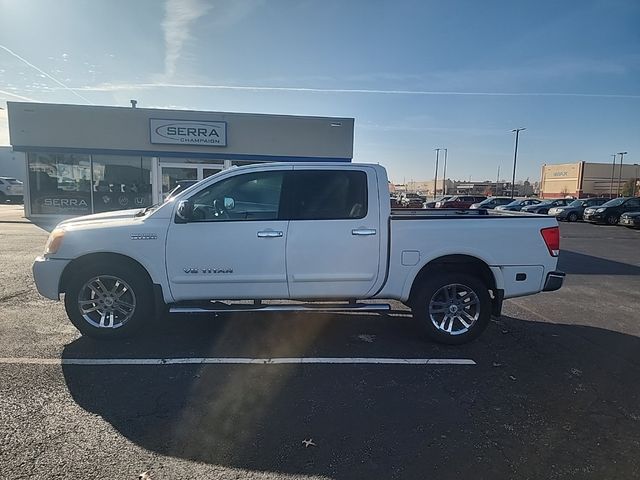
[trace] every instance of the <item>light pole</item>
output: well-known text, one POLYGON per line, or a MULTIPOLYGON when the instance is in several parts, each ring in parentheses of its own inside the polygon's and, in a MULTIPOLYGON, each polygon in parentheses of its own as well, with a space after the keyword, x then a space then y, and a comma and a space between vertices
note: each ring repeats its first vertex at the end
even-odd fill
POLYGON ((500 165, 498 165, 497 169, 496 186, 495 193, 496 197, 502 195, 498 193, 499 189, 499 183, 500 169, 500 165))
POLYGON ((519 134, 520 131, 526 130, 526 128, 516 128, 518 129, 514 129, 511 131, 516 133, 515 138, 514 156, 513 171, 512 175, 511 198, 514 198, 515 180, 516 173, 517 157, 519 134))
POLYGON ((622 172, 623 164, 623 156, 629 152, 618 152, 618 155, 620 155, 620 169, 619 173, 618 186, 617 195, 619 198, 620 194, 620 188, 622 172))
POLYGON ((436 199, 437 191, 437 178, 438 170, 439 154, 440 148, 435 148, 436 154, 435 172, 434 187, 434 197, 433 195, 434 200, 436 199))
POLYGON ((634 165, 636 168, 635 176, 635 180, 634 187, 633 196, 636 196, 636 189, 638 185, 639 176, 638 171, 639 173, 639 164, 634 164, 634 165))
POLYGON ((613 157, 612 168, 611 178, 610 189, 610 198, 613 198, 613 190, 614 176, 615 168, 616 154, 613 154, 609 156, 611 156, 613 157))
POLYGON ((443 180, 443 195, 447 195, 447 184, 446 173, 447 163, 448 149, 446 148, 444 149, 445 153, 444 160, 443 180))

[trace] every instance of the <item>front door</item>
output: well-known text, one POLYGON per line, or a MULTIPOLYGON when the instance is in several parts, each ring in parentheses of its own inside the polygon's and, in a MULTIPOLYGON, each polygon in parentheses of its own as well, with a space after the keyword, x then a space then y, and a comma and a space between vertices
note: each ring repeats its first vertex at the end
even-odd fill
POLYGON ((375 171, 371 168, 367 176, 367 169, 338 169, 296 166, 286 182, 289 225, 287 245, 287 270, 290 296, 294 299, 337 298, 362 298, 374 287, 380 270, 381 232, 378 192, 375 171))
POLYGON ((167 272, 173 297, 177 301, 191 299, 263 299, 267 298, 284 299, 289 297, 286 273, 285 255, 288 221, 280 220, 281 195, 285 170, 281 167, 252 173, 233 173, 204 187, 189 197, 193 205, 192 221, 182 224, 172 222, 169 228, 166 249, 167 272))

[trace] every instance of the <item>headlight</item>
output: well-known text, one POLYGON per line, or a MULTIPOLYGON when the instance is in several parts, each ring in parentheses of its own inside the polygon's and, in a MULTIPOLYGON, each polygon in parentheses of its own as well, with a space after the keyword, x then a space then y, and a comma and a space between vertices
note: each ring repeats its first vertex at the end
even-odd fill
POLYGON ((605 211, 607 209, 605 208, 599 208, 595 210, 596 212, 601 213, 605 211))
POLYGON ((45 254, 55 254, 60 247, 65 234, 65 230, 56 228, 51 233, 49 236, 45 246, 45 254))

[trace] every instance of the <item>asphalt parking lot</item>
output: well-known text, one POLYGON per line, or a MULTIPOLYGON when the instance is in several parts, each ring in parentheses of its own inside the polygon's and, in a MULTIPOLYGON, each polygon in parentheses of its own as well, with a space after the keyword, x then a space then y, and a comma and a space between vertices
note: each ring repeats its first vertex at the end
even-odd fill
POLYGON ((42 251, 47 232, 21 219, 16 206, 0 206, 0 447, 0 478, 77 478, 134 479, 147 470, 153 479, 194 478, 304 479, 309 478, 478 478, 637 478, 640 474, 640 257, 640 232, 618 227, 562 223, 560 268, 569 274, 562 290, 506 302, 502 318, 496 319, 478 341, 459 347, 443 347, 426 341, 409 315, 398 306, 392 315, 239 314, 216 318, 174 317, 143 338, 117 343, 99 343, 79 336, 66 318, 62 304, 38 297, 30 275, 30 262, 42 251), (245 359, 302 358, 332 360, 327 363, 162 363, 162 358, 198 362, 200 358, 245 359), (465 360, 457 363, 357 363, 359 359, 406 359, 465 360), (82 364, 81 359, 102 359, 101 364, 82 364))

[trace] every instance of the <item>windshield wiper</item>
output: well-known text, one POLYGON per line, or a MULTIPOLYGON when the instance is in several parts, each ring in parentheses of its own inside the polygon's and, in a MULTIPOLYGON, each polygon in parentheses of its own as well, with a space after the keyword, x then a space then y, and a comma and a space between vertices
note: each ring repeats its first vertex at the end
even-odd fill
POLYGON ((160 206, 162 204, 155 204, 145 208, 134 215, 134 217, 140 217, 145 215, 148 213, 149 213, 160 206))

